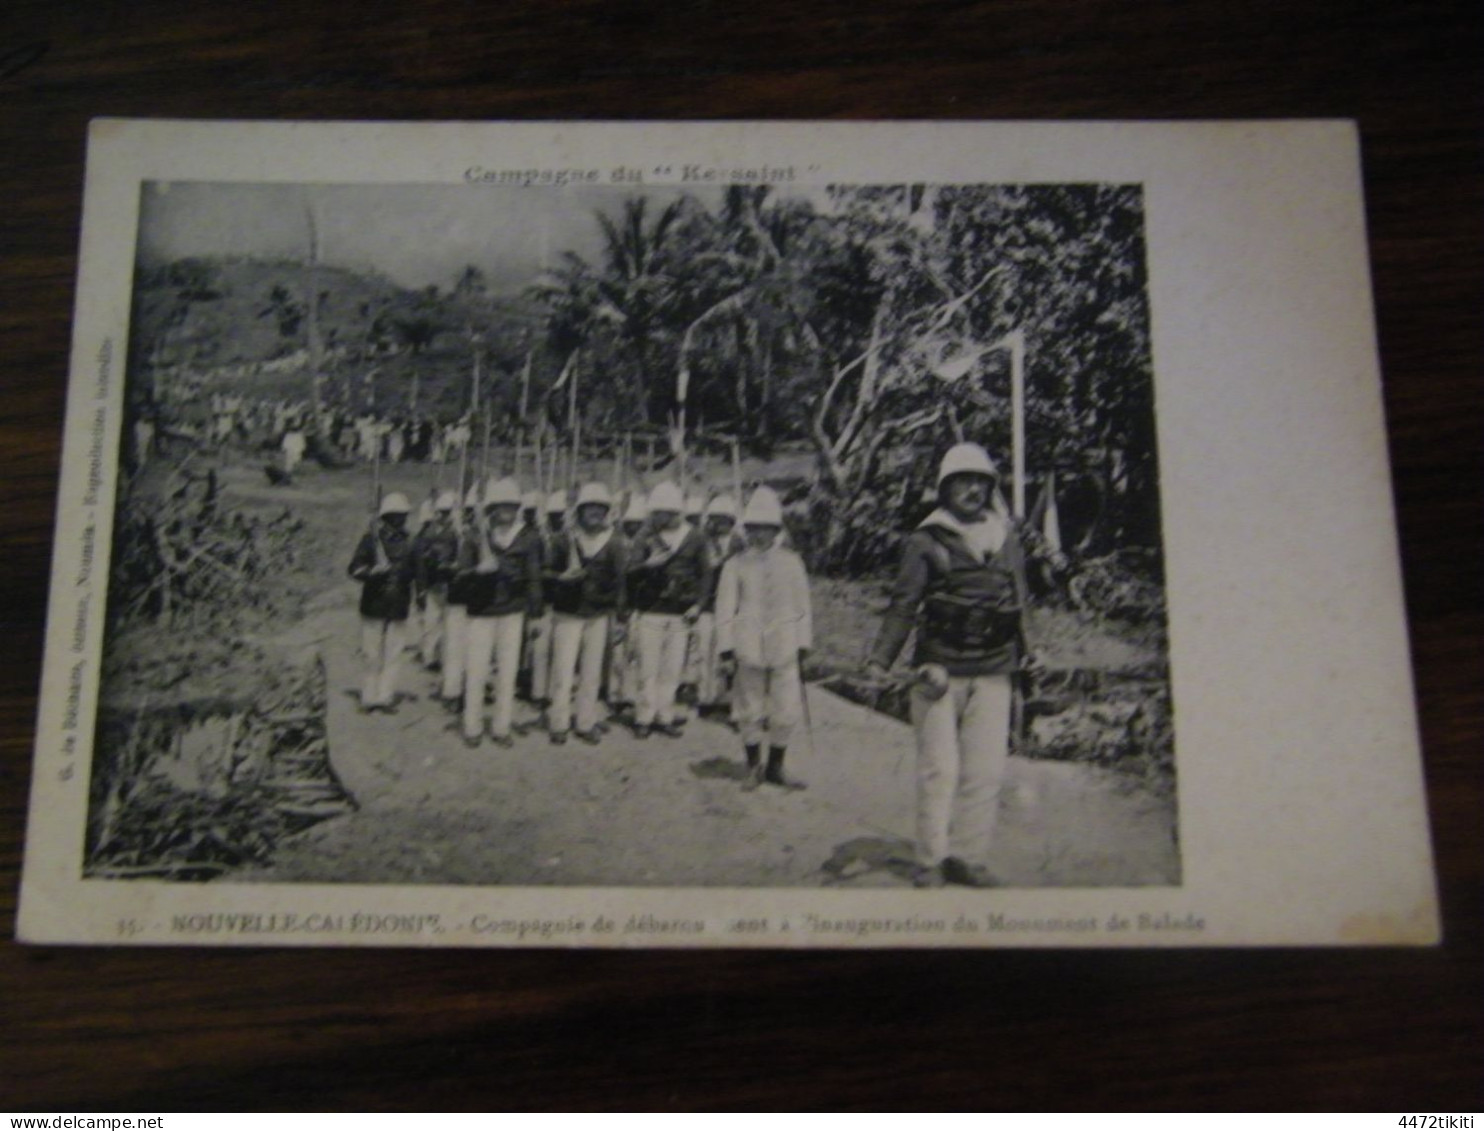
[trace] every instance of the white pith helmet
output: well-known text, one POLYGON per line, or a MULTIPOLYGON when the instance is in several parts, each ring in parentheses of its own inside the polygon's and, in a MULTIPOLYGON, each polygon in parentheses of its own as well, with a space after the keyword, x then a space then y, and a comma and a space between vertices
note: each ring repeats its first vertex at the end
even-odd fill
POLYGON ((777 493, 769 486, 760 486, 754 492, 747 502, 742 515, 742 524, 747 525, 765 525, 782 527, 783 523, 782 505, 777 493))
POLYGON ((385 516, 395 514, 405 515, 410 513, 412 509, 409 501, 405 495, 399 492, 391 492, 382 499, 379 508, 379 516, 385 516))
POLYGON ((705 510, 705 500, 703 494, 693 492, 685 496, 684 505, 684 513, 688 516, 701 516, 705 510))
POLYGON ((672 482, 666 481, 656 486, 650 494, 648 502, 648 510, 651 514, 661 511, 666 511, 677 514, 681 513, 684 507, 684 501, 680 488, 672 482))
POLYGON ((719 495, 711 500, 705 512, 705 518, 719 517, 728 518, 735 521, 737 517, 737 506, 735 500, 729 495, 719 495))
POLYGON ((611 508, 613 500, 607 486, 600 482, 587 482, 580 488, 576 502, 577 509, 589 505, 600 505, 611 508))
POLYGON ((540 509, 541 501, 540 491, 532 490, 527 492, 521 497, 520 504, 523 510, 536 511, 540 509))
POLYGON ((992 479, 997 478, 998 473, 990 458, 981 446, 973 443, 961 443, 950 448, 941 461, 936 485, 940 490, 947 479, 955 474, 976 474, 992 479))
POLYGON ((566 490, 555 490, 548 494, 545 504, 545 509, 548 514, 563 514, 567 511, 568 497, 566 490))
POLYGON ((457 506, 457 498, 453 491, 444 491, 438 497, 435 503, 435 511, 445 513, 450 512, 457 506))
POLYGON ((521 493, 517 482, 512 478, 507 477, 496 480, 492 480, 487 484, 484 499, 484 506, 489 507, 500 505, 520 505, 522 501, 521 493))
POLYGON ((649 512, 645 493, 640 490, 635 490, 630 497, 622 520, 627 523, 634 522, 642 522, 646 520, 649 512))

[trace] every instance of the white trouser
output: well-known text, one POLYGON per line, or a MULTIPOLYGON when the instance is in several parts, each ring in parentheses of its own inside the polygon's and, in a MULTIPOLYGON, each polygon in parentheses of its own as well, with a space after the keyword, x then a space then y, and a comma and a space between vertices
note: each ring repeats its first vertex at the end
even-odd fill
POLYGON ((683 670, 690 629, 680 614, 642 613, 636 617, 640 676, 639 697, 635 718, 638 725, 669 724, 677 718, 675 695, 683 670))
POLYGON ((999 806, 1000 790, 1007 760, 1012 686, 1008 675, 964 677, 950 677, 948 690, 939 700, 931 701, 917 688, 911 693, 911 713, 917 740, 917 850, 921 864, 935 865, 952 855, 974 864, 984 862, 992 839, 999 806))
POLYGON ((610 662, 609 687, 610 702, 614 704, 630 704, 635 702, 637 697, 637 620, 629 622, 621 641, 614 645, 610 662))
POLYGON ((765 741, 772 746, 786 747, 802 714, 802 694, 799 668, 796 661, 779 667, 768 668, 739 663, 737 670, 735 717, 746 745, 760 744, 765 741))
POLYGON ((682 677, 683 682, 695 684, 699 690, 706 677, 706 661, 710 644, 714 638, 715 618, 713 613, 700 613, 696 621, 690 628, 690 638, 688 642, 686 661, 682 677))
POLYGON ((484 723, 484 688, 489 679, 492 659, 495 667, 495 701, 490 730, 495 737, 509 737, 513 720, 515 685, 525 621, 523 611, 501 616, 471 616, 467 617, 463 732, 466 737, 475 738, 482 734, 484 723))
POLYGON ((580 731, 591 731, 599 722, 599 703, 604 653, 609 630, 609 616, 585 618, 556 613, 553 617, 550 724, 553 734, 568 731, 572 721, 574 676, 576 676, 576 725, 580 731))
POLYGON ((433 586, 424 593, 424 605, 421 613, 420 654, 423 664, 430 667, 442 657, 442 640, 445 626, 446 592, 441 586, 433 586))
POLYGON ((362 684, 361 701, 363 707, 392 705, 395 701, 402 653, 407 641, 407 621, 361 616, 361 653, 366 665, 362 684))
POLYGON ((539 634, 530 643, 531 699, 538 702, 548 698, 550 689, 550 672, 552 653, 552 613, 548 610, 534 621, 539 634))
POLYGON ((444 631, 444 650, 441 695, 446 700, 456 699, 464 692, 464 671, 467 648, 467 628, 468 620, 466 608, 463 604, 447 604, 445 608, 444 631))
POLYGON ((698 692, 698 704, 706 706, 724 705, 728 699, 726 683, 720 672, 720 661, 717 647, 715 613, 703 613, 698 620, 695 630, 696 654, 699 667, 698 692))

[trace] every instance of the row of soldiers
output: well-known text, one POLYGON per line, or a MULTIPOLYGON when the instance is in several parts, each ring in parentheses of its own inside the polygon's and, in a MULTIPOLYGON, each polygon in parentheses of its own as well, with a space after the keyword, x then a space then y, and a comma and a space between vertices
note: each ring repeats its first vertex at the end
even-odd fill
POLYGON ((433 500, 415 533, 410 528, 411 505, 399 492, 382 499, 377 520, 355 550, 349 573, 361 582, 362 649, 367 661, 362 710, 395 712, 402 655, 414 639, 423 664, 441 671, 437 694, 456 715, 465 744, 510 747, 521 732, 514 719, 518 681, 525 671, 531 699, 543 708, 550 742, 602 742, 612 712, 632 704, 631 727, 635 737, 683 735, 691 708, 729 710, 745 744, 746 787, 803 788, 783 770, 786 748, 804 709, 800 668, 812 645, 812 618, 803 561, 784 544, 782 507, 775 491, 757 487, 740 514, 732 496, 687 499, 674 482, 631 496, 621 511, 607 485, 589 481, 570 499, 567 492, 523 495, 516 480, 500 477, 459 498, 449 491, 433 500), (493 706, 487 717, 486 690, 493 684, 493 706))

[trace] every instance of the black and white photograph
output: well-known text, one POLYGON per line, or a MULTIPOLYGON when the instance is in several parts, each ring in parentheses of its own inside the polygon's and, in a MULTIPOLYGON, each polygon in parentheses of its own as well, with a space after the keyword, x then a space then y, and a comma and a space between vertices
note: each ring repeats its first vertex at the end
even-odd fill
POLYGON ((1142 193, 1138 184, 590 186, 253 184, 151 181, 143 184, 84 875, 198 882, 642 886, 1127 886, 1179 884, 1175 735, 1169 685, 1142 193))
POLYGON ((22 923, 33 937, 197 944, 564 946, 1145 946, 1427 938, 1434 920, 1365 277, 1352 136, 1341 123, 1260 127, 834 125, 424 126, 114 121, 94 125, 57 546, 22 923), (1356 819, 1381 797, 1395 817, 1380 833, 1356 819))

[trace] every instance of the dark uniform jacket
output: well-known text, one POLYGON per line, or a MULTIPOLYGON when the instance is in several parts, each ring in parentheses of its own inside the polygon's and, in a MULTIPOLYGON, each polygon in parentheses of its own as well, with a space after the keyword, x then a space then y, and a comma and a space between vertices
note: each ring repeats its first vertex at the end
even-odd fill
POLYGON ((589 618, 614 613, 623 614, 627 608, 627 572, 629 560, 629 544, 621 534, 613 531, 604 546, 589 558, 584 556, 577 536, 560 538, 553 544, 547 564, 548 578, 544 592, 553 610, 560 614, 589 618), (565 578, 559 576, 572 570, 574 565, 581 571, 577 577, 565 578))
POLYGON ((359 611, 362 616, 388 620, 402 620, 408 618, 415 570, 411 537, 406 533, 378 523, 377 532, 364 534, 356 548, 349 567, 349 576, 363 583, 359 611), (372 573, 378 562, 378 543, 381 551, 380 561, 390 567, 386 572, 372 573))
POLYGON ((721 570, 729 559, 745 547, 745 543, 739 542, 735 530, 722 538, 714 538, 707 536, 708 549, 712 571, 709 585, 701 604, 702 612, 711 613, 716 612, 717 598, 721 570))
POLYGON ((542 541, 529 526, 522 526, 509 546, 502 549, 491 537, 489 545, 496 569, 482 574, 475 569, 480 560, 479 539, 483 536, 477 528, 469 529, 460 551, 455 578, 469 616, 490 617, 522 612, 531 617, 539 616, 542 603, 542 541))
POLYGON ((423 591, 444 586, 451 580, 457 564, 458 534, 451 524, 441 527, 430 521, 419 531, 413 542, 413 550, 418 588, 423 591))
POLYGON ((447 582, 446 602, 450 605, 463 606, 467 605, 467 595, 469 576, 461 572, 459 564, 465 551, 465 546, 473 543, 478 536, 476 524, 466 520, 454 533, 452 564, 447 582))
POLYGON ((669 614, 681 614, 703 603, 711 589, 714 570, 706 537, 699 529, 691 528, 678 548, 673 554, 656 530, 646 529, 636 538, 631 559, 629 583, 629 602, 636 611, 669 614))
POLYGON ((902 563, 882 627, 871 653, 871 660, 889 668, 915 626, 917 633, 913 664, 940 664, 953 676, 1005 674, 1017 669, 1024 648, 1022 627, 1024 592, 1021 546, 1011 525, 1000 548, 981 561, 958 532, 929 520, 906 539, 902 563))

